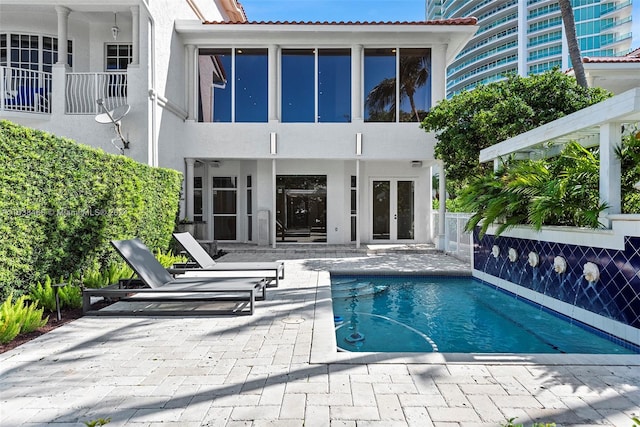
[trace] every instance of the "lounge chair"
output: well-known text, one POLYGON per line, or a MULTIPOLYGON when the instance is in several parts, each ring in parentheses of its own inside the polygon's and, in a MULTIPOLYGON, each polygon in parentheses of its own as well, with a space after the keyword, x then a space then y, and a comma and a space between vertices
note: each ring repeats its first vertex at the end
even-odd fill
POLYGON ((131 289, 119 284, 104 288, 96 289, 84 288, 83 293, 83 313, 99 315, 120 315, 124 313, 135 315, 198 315, 221 314, 253 314, 255 299, 265 299, 266 278, 262 277, 258 278, 229 278, 195 277, 174 278, 157 260, 151 251, 138 239, 113 241, 112 245, 134 271, 141 283, 148 287, 131 289), (107 298, 117 298, 121 300, 151 302, 162 304, 171 302, 184 304, 205 301, 234 301, 230 308, 227 303, 223 309, 190 309, 166 310, 149 308, 149 304, 142 310, 116 310, 111 308, 104 310, 91 310, 91 296, 101 296, 107 298))
POLYGON ((238 272, 243 275, 259 275, 275 282, 276 288, 279 284, 279 280, 284 278, 284 262, 221 262, 217 263, 211 257, 191 234, 187 232, 181 233, 174 233, 173 236, 184 249, 195 263, 193 267, 186 266, 170 269, 170 273, 177 274, 188 272, 238 272))

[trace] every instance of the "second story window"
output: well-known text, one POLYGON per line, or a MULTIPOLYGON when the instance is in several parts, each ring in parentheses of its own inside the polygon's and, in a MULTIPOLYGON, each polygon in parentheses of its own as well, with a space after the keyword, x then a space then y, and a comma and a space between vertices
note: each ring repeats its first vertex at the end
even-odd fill
POLYGON ((198 59, 199 81, 199 122, 267 122, 268 106, 268 58, 267 49, 261 48, 247 48, 223 49, 200 49, 198 59))
MULTIPOLYGON (((58 61, 58 40, 54 37, 24 34, 8 34, 4 33, 0 35, 0 66, 8 66, 13 68, 26 69, 35 71, 52 72, 52 66, 58 61)), ((68 41, 67 47, 68 51, 67 62, 70 67, 72 66, 73 52, 73 45, 72 41, 68 41)))
POLYGON ((126 70, 128 66, 132 61, 133 56, 132 45, 130 44, 107 44, 105 47, 106 51, 105 58, 105 71, 121 71, 126 70))
POLYGON ((283 122, 351 122, 351 49, 306 49, 283 49, 281 57, 282 69, 281 73, 282 87, 282 108, 281 113, 283 122))
POLYGON ((367 48, 364 53, 364 117, 366 122, 420 122, 430 108, 431 102, 431 60, 430 49, 400 49, 398 55, 398 50, 387 48, 383 49, 367 48))

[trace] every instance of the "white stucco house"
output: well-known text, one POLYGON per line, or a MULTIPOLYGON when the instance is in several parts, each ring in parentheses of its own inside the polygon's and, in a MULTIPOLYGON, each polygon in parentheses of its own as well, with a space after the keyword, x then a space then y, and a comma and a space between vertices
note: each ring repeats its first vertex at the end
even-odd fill
POLYGON ((3 0, 0 4, 0 117, 153 165, 181 170, 185 177, 181 216, 200 222, 198 238, 276 246, 282 242, 349 244, 397 242, 424 243, 432 241, 431 210, 435 136, 419 129, 420 118, 445 95, 445 68, 477 30, 475 18, 410 22, 251 22, 236 0, 122 0, 114 3, 83 0, 3 0), (106 112, 119 124, 119 134, 106 112))

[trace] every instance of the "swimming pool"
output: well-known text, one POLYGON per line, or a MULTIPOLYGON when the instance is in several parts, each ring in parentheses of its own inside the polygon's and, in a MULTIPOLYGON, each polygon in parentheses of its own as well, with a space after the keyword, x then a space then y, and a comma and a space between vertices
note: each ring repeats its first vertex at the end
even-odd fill
POLYGON ((583 326, 471 278, 428 277, 422 276, 331 276, 331 286, 337 345, 342 351, 361 352, 440 352, 463 353, 568 353, 599 354, 634 354, 636 349, 632 345, 624 346, 587 330, 583 326))

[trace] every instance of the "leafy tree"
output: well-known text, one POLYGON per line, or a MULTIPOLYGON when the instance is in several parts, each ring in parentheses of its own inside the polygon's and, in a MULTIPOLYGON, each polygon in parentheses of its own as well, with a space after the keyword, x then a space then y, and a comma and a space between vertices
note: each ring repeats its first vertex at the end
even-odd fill
POLYGON ((448 181, 452 181, 448 187, 449 192, 455 195, 470 177, 486 172, 492 166, 479 164, 478 159, 480 150, 601 101, 612 95, 601 88, 584 88, 578 85, 573 77, 567 76, 556 69, 541 74, 524 77, 510 75, 504 80, 486 85, 481 85, 470 91, 464 91, 447 100, 443 100, 431 110, 421 124, 423 130, 436 132, 437 143, 435 149, 436 158, 444 160, 448 181))

